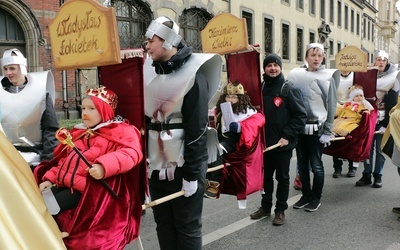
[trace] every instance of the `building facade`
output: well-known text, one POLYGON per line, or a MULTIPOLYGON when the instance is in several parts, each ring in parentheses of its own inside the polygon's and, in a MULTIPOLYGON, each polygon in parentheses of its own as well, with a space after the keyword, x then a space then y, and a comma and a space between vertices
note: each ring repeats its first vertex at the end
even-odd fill
MULTIPOLYGON (((211 18, 221 13, 231 13, 246 20, 249 44, 258 44, 261 49, 261 57, 269 53, 278 53, 282 58, 285 75, 293 68, 304 64, 305 47, 308 43, 319 42, 325 45, 327 67, 334 67, 334 56, 346 45, 355 45, 367 53, 369 62, 372 63, 375 51, 383 49, 389 52, 392 62, 398 63, 400 59, 399 50, 399 13, 395 6, 396 0, 233 0, 98 0, 103 5, 115 7, 121 49, 141 47, 145 32, 151 20, 165 14, 179 23, 184 41, 192 46, 196 52, 201 52, 200 32, 211 18)), ((0 55, 7 48, 19 48, 28 58, 28 71, 52 70, 56 84, 56 108, 61 117, 70 118, 77 116, 83 90, 89 86, 97 84, 97 69, 93 68, 62 71, 55 71, 51 51, 51 45, 48 28, 64 1, 60 0, 37 1, 33 0, 0 0, 0 55)))

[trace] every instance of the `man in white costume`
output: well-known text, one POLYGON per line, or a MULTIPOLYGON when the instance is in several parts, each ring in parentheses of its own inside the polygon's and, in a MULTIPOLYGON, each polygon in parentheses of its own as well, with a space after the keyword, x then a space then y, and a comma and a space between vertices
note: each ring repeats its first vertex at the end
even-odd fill
POLYGON ((317 210, 321 205, 320 201, 324 184, 324 166, 321 158, 324 145, 330 143, 334 118, 336 112, 337 98, 336 94, 340 79, 340 70, 326 69, 322 63, 325 57, 323 44, 313 43, 307 46, 305 59, 307 63, 307 68, 296 68, 291 71, 288 76, 288 80, 301 90, 307 111, 307 120, 303 133, 299 134, 298 143, 296 150, 300 177, 302 184, 302 196, 300 200, 293 205, 294 209, 299 209, 303 208, 307 211, 312 212, 317 210), (310 173, 310 167, 313 174, 313 180, 311 186, 310 173))
POLYGON ((370 159, 364 160, 364 169, 362 178, 356 182, 356 186, 366 186, 371 184, 375 188, 382 188, 382 172, 385 161, 385 158, 381 150, 381 144, 383 135, 389 122, 389 118, 390 110, 396 105, 398 96, 399 88, 400 73, 396 65, 389 62, 389 54, 382 50, 376 53, 375 62, 374 64, 378 69, 377 89, 376 94, 377 99, 375 103, 378 109, 378 117, 375 131, 381 132, 375 134, 373 144, 370 153, 370 159), (374 181, 371 180, 371 174, 373 175, 374 181), (372 168, 374 163, 374 169, 372 168))
POLYGON ((220 80, 222 69, 222 61, 219 55, 211 54, 200 54, 192 53, 192 48, 182 43, 178 25, 168 17, 162 16, 151 22, 146 33, 147 42, 146 47, 147 53, 150 58, 146 60, 144 67, 145 114, 148 122, 148 144, 147 154, 149 183, 151 198, 157 199, 184 189, 184 197, 180 197, 156 206, 153 209, 159 243, 161 249, 202 249, 202 226, 201 221, 207 164, 207 138, 206 134, 208 123, 208 103, 217 90, 220 80))
POLYGON ((13 144, 22 155, 31 167, 35 165, 42 160, 50 160, 53 156, 53 149, 59 143, 55 137, 55 133, 59 127, 56 113, 54 107, 54 81, 53 76, 50 71, 41 72, 27 73, 27 60, 18 49, 9 49, 4 52, 1 62, 2 72, 4 77, 0 77, 2 88, 0 88, 0 100, 3 118, 2 125, 6 136, 13 144))

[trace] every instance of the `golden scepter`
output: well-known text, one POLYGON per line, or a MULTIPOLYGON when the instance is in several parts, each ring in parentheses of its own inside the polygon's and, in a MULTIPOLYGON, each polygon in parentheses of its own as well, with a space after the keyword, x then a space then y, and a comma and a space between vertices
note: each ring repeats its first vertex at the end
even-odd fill
MULTIPOLYGON (((88 160, 85 157, 75 146, 72 140, 72 136, 66 128, 61 128, 59 129, 58 129, 55 135, 55 136, 60 142, 61 143, 66 145, 73 149, 89 168, 92 168, 92 166, 88 160)), ((104 179, 99 180, 102 184, 109 192, 115 199, 119 199, 116 193, 112 189, 104 179)))

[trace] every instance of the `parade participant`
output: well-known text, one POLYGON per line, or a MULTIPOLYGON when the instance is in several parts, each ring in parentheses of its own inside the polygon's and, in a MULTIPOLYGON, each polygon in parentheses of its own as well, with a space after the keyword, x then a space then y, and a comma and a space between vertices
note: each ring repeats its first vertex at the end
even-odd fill
POLYGON ((389 112, 396 104, 398 95, 400 74, 395 64, 389 62, 389 54, 382 50, 376 54, 374 66, 375 65, 378 70, 377 88, 376 95, 377 99, 375 103, 378 109, 378 118, 375 130, 381 132, 375 134, 373 144, 370 153, 370 158, 364 161, 364 169, 362 178, 356 182, 356 186, 364 186, 372 184, 371 178, 371 174, 373 174, 374 181, 372 186, 375 188, 382 188, 382 172, 385 161, 385 158, 381 150, 381 143, 383 134, 389 122, 389 112), (372 172, 373 166, 374 163, 374 169, 372 172))
MULTIPOLYGON (((338 87, 337 92, 338 105, 342 105, 346 102, 348 101, 349 92, 349 88, 353 85, 354 72, 342 71, 341 70, 340 83, 338 87)), ((333 156, 333 167, 334 169, 333 178, 338 178, 340 177, 342 172, 343 160, 335 156, 333 156)), ((351 161, 348 161, 348 172, 346 176, 349 177, 355 177, 358 168, 358 164, 351 161)))
MULTIPOLYGON (((381 150, 391 158, 393 165, 397 167, 397 171, 400 176, 400 101, 400 97, 398 97, 398 103, 391 109, 390 114, 389 123, 386 130, 383 136, 382 141, 381 150), (388 150, 383 149, 388 147, 388 150), (390 142, 388 141, 393 140, 390 142)), ((400 214, 400 207, 393 207, 392 210, 395 213, 400 214)), ((400 217, 398 217, 399 222, 400 221, 400 217)))
POLYGON ((28 246, 32 249, 66 249, 62 239, 62 234, 53 218, 47 210, 29 166, 14 147, 5 136, 0 125, 0 140, 1 144, 0 151, 0 179, 0 200, 2 201, 0 207, 0 224, 2 227, 0 237, 0 249, 23 249, 28 246))
POLYGON ((142 159, 140 131, 119 116, 115 117, 114 113, 117 103, 117 96, 111 90, 101 87, 87 90, 86 95, 82 101, 82 123, 75 125, 70 133, 76 148, 82 153, 82 158, 77 152, 66 145, 60 144, 54 149, 55 158, 50 163, 44 162, 35 169, 35 173, 41 172, 43 168, 47 170, 41 178, 39 189, 43 192, 47 187, 51 189, 60 208, 60 211, 56 218, 61 230, 70 234, 64 241, 69 249, 83 249, 104 247, 108 249, 121 249, 132 240, 134 234, 141 214, 141 202, 135 190, 131 190, 135 183, 139 182, 139 176, 132 174, 135 166, 139 164, 142 159), (104 180, 118 194, 118 199, 114 200, 103 185, 93 186, 91 180, 104 180), (77 206, 81 201, 82 196, 90 203, 90 210, 82 211, 84 205, 77 206), (101 189, 94 192, 103 195, 96 200, 87 193, 94 189, 101 189), (74 228, 78 220, 81 228, 74 228), (106 215, 112 211, 113 216, 106 215), (89 167, 85 159, 92 165, 89 167), (80 212, 80 217, 74 217, 80 212), (86 185, 92 185, 89 189, 86 185))
POLYGON ((202 249, 202 226, 201 222, 207 166, 207 149, 208 103, 217 90, 220 80, 222 69, 222 61, 219 55, 213 54, 202 54, 192 53, 192 48, 182 43, 178 25, 170 17, 162 16, 152 21, 146 32, 147 43, 146 48, 149 58, 145 61, 144 72, 145 114, 149 122, 148 129, 148 153, 147 157, 150 194, 152 199, 157 199, 184 189, 184 197, 180 197, 153 207, 154 218, 157 225, 157 235, 161 249, 202 249))
POLYGON ((303 208, 307 211, 312 212, 317 210, 321 205, 320 201, 324 184, 324 166, 321 158, 324 145, 329 144, 332 137, 332 129, 336 108, 337 99, 336 92, 340 79, 340 72, 337 70, 328 70, 322 63, 325 57, 323 44, 312 43, 307 45, 305 59, 307 63, 307 68, 297 68, 292 70, 288 76, 288 80, 301 90, 307 111, 307 121, 303 132, 299 134, 298 143, 296 150, 300 176, 302 184, 302 196, 299 201, 295 203, 293 207, 297 209, 303 208), (310 176, 310 168, 313 173, 313 184, 311 187, 310 176))
POLYGON ((333 131, 335 135, 340 136, 346 136, 359 126, 362 116, 363 112, 368 112, 374 109, 370 103, 364 98, 364 94, 362 86, 358 85, 353 85, 350 89, 349 100, 341 106, 337 108, 336 115, 333 126, 333 131))
MULTIPOLYGON (((256 109, 251 103, 250 97, 247 94, 242 84, 237 81, 233 83, 229 83, 225 86, 222 94, 216 105, 216 128, 218 132, 218 139, 220 146, 222 149, 222 153, 218 154, 216 162, 211 163, 209 167, 217 166, 223 164, 223 155, 233 152, 237 149, 237 144, 242 136, 241 133, 251 133, 256 131, 242 131, 242 124, 249 122, 254 122, 258 119, 264 121, 264 117, 259 116, 256 118, 252 116, 258 113, 256 109), (233 121, 227 126, 226 122, 223 116, 221 105, 220 104, 230 102, 233 112, 232 117, 233 121)), ((205 197, 217 199, 221 177, 221 171, 212 171, 207 174, 205 197)), ((250 134, 246 134, 247 138, 249 138, 250 134)))
POLYGON ((21 153, 28 163, 33 167, 42 160, 50 160, 53 156, 52 152, 58 143, 54 135, 58 128, 58 122, 56 113, 54 107, 54 80, 50 71, 43 72, 27 73, 27 60, 18 49, 10 49, 5 51, 1 60, 1 65, 4 77, 0 77, 1 83, 3 88, 0 88, 0 102, 2 107, 3 119, 2 124, 7 137, 21 153))
POLYGON ((287 199, 288 201, 290 179, 289 172, 292 152, 296 145, 298 135, 304 128, 307 116, 307 112, 302 99, 302 95, 299 89, 286 82, 282 70, 282 65, 281 58, 275 54, 270 54, 264 59, 263 64, 264 71, 262 89, 264 109, 264 114, 266 118, 265 129, 266 146, 269 147, 277 143, 282 144, 277 148, 264 153, 264 194, 262 195, 261 206, 258 210, 249 216, 253 219, 259 219, 265 216, 270 216, 272 207, 274 185, 273 174, 278 182, 276 193, 275 217, 272 224, 277 226, 285 224, 285 216, 284 211, 288 208, 287 199))

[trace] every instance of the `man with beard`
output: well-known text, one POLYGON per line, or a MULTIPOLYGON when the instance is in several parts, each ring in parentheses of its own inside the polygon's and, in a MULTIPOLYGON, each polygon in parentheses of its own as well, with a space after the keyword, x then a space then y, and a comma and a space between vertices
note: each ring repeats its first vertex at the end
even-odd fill
POLYGON ((192 53, 192 48, 182 43, 178 25, 170 17, 162 16, 151 22, 145 35, 147 39, 146 49, 149 57, 144 64, 144 79, 145 113, 148 124, 147 157, 150 194, 153 200, 184 190, 184 197, 177 198, 153 207, 153 209, 160 249, 202 249, 202 222, 201 222, 208 157, 207 151, 208 103, 216 92, 219 84, 222 70, 222 62, 221 57, 215 54, 202 54, 192 53))
POLYGON ((275 54, 270 54, 264 59, 263 66, 265 73, 263 76, 264 80, 262 89, 264 109, 264 113, 266 118, 265 129, 265 135, 267 147, 280 143, 279 147, 264 153, 264 194, 262 195, 261 206, 258 210, 249 216, 253 219, 259 219, 265 216, 271 216, 274 186, 273 174, 278 182, 276 194, 275 217, 272 224, 276 226, 285 224, 285 216, 284 212, 288 207, 287 201, 289 193, 289 187, 290 179, 289 175, 290 165, 293 150, 297 143, 297 136, 303 129, 305 125, 307 114, 300 90, 286 81, 282 73, 282 65, 281 58, 275 54))

